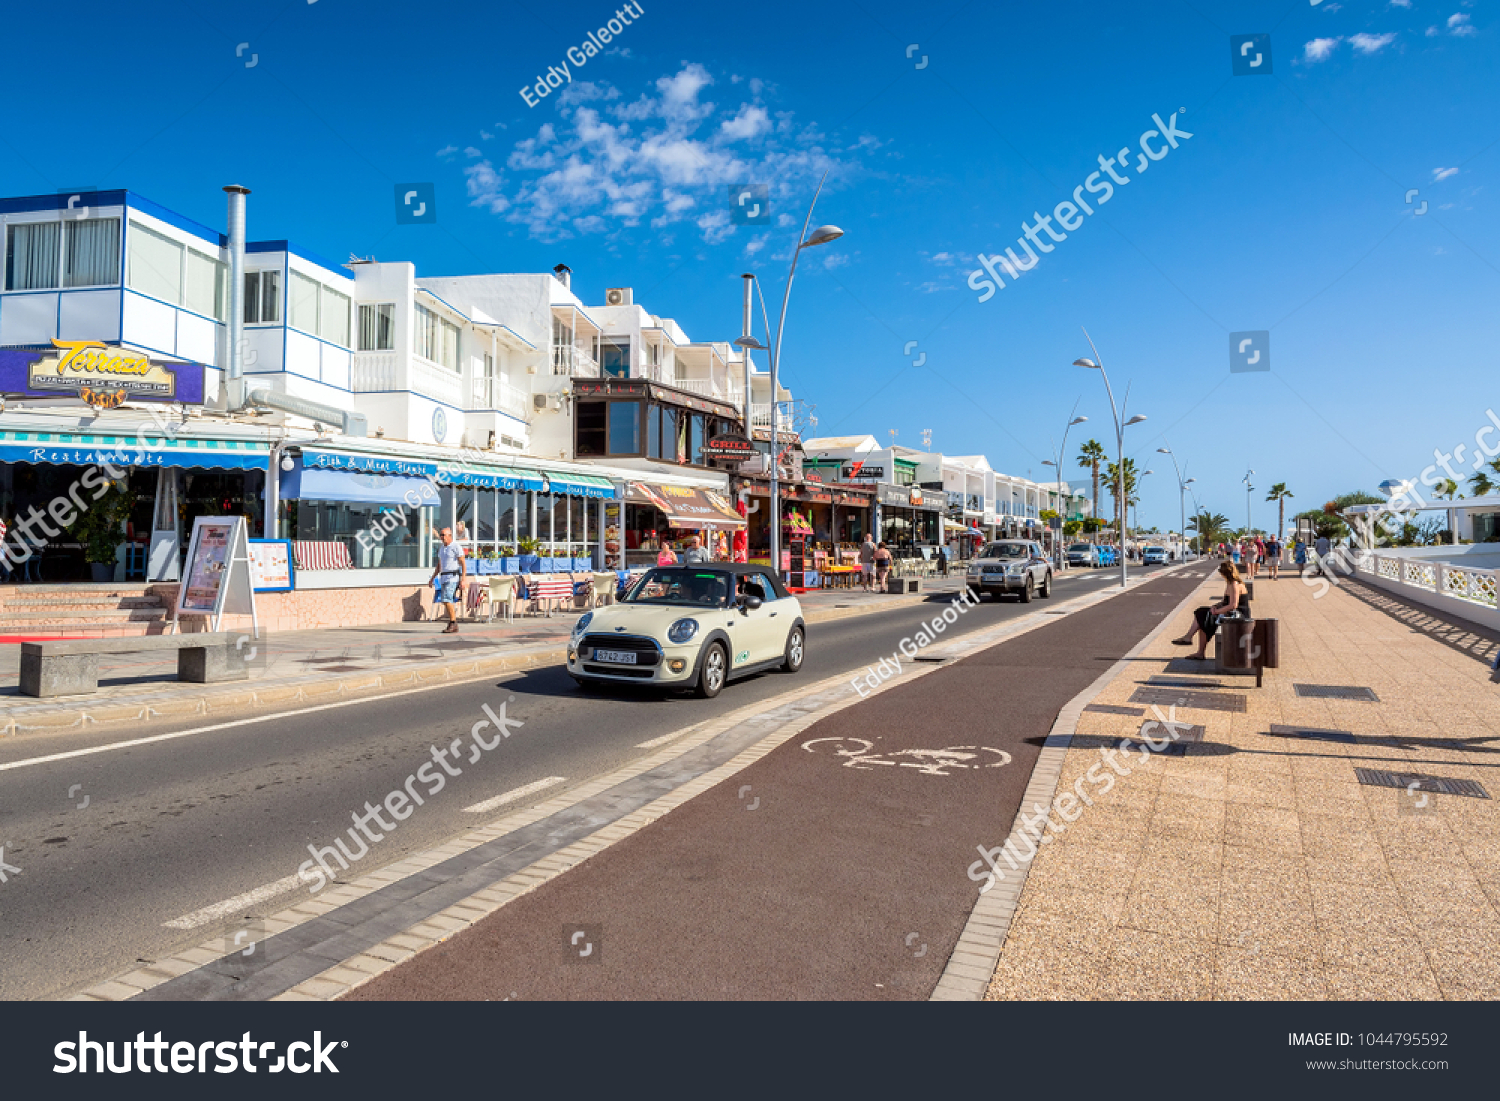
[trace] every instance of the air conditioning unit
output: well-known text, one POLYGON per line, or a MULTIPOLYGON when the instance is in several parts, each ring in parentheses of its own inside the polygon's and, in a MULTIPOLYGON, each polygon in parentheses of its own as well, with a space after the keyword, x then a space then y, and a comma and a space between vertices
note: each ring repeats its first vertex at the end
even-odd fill
POLYGON ((548 395, 544 394, 535 394, 533 397, 533 406, 534 410, 539 412, 547 410, 548 405, 548 395))
POLYGON ((533 394, 533 408, 535 412, 556 411, 562 411, 564 399, 562 394, 556 393, 552 394, 533 394))
POLYGON ((610 306, 628 306, 633 304, 633 293, 632 288, 609 288, 606 292, 606 304, 610 306))

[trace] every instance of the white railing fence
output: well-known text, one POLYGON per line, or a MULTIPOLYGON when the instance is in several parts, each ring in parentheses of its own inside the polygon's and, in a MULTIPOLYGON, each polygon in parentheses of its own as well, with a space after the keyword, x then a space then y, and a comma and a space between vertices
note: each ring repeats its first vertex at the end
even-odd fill
POLYGON ((1371 553, 1360 566, 1380 577, 1427 591, 1475 603, 1488 608, 1497 608, 1497 594, 1500 590, 1500 570, 1466 567, 1438 561, 1410 559, 1371 553))

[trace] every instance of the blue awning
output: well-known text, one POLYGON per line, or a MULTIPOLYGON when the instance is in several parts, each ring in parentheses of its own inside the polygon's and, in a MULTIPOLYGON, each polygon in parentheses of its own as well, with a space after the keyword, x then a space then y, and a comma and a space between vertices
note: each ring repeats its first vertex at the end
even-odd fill
POLYGON ((432 483, 425 478, 419 477, 304 467, 299 461, 294 469, 281 475, 281 495, 284 500, 310 500, 354 502, 414 508, 437 507, 438 495, 432 483))
POLYGON ((182 436, 110 435, 76 432, 0 431, 0 461, 13 463, 90 465, 105 464, 121 467, 195 467, 221 469, 267 469, 270 448, 262 442, 245 440, 209 440, 182 436))

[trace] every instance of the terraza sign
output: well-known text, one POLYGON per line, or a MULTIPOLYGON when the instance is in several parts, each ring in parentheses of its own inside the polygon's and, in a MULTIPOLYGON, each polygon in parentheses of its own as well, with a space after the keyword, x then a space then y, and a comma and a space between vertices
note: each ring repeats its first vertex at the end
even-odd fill
POLYGON ((705 458, 743 462, 751 458, 757 453, 753 441, 743 436, 719 436, 711 439, 699 449, 705 458))

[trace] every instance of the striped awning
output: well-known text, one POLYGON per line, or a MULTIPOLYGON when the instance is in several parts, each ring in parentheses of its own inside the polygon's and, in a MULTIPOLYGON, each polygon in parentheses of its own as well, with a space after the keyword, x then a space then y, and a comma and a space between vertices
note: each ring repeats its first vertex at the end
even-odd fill
POLYGON ((267 469, 269 461, 269 445, 261 441, 208 439, 182 436, 174 438, 143 429, 139 435, 74 432, 0 431, 0 462, 83 465, 108 464, 121 467, 164 467, 232 469, 267 469))

